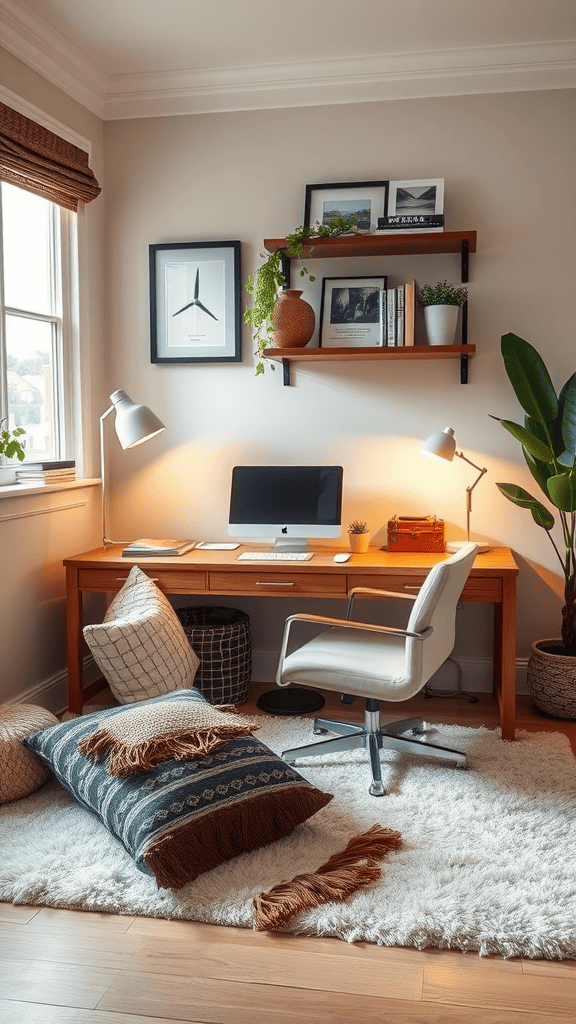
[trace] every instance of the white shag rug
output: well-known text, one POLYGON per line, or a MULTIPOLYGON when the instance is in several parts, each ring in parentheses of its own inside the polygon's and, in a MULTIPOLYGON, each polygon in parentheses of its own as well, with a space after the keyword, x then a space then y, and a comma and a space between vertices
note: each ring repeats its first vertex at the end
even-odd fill
MULTIPOLYGON (((124 849, 91 814, 79 807, 54 780, 30 797, 0 808, 0 900, 36 905, 198 921, 253 928, 252 897, 297 874, 315 870, 354 836, 377 823, 402 833, 403 847, 382 860, 382 878, 342 904, 332 903, 299 914, 284 926, 285 931, 391 945, 475 950, 480 954, 555 959, 576 958, 576 763, 564 734, 519 732, 517 743, 502 742, 498 731, 434 725, 427 736, 432 742, 467 752, 471 771, 382 751, 383 779, 389 795, 376 799, 368 794, 370 772, 364 750, 299 761, 298 770, 319 788, 336 795, 328 805, 284 839, 214 869, 177 892, 158 888, 154 879, 139 872, 124 849)), ((311 720, 263 715, 257 736, 276 752, 311 741, 311 720)))

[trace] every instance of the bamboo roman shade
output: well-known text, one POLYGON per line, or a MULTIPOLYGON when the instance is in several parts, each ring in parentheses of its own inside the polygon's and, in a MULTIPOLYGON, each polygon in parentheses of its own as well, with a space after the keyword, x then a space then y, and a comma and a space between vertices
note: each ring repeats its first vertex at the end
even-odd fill
POLYGON ((0 102, 0 178, 52 201, 70 210, 77 211, 79 203, 88 203, 98 196, 101 189, 88 163, 88 156, 86 152, 4 104, 0 102))

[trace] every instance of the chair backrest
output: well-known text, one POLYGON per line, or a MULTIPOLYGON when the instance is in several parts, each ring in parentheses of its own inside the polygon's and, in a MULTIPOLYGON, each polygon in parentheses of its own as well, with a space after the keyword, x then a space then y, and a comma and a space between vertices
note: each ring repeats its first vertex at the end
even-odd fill
POLYGON ((425 684, 449 656, 455 644, 455 624, 457 604, 477 553, 477 546, 470 542, 462 546, 452 557, 434 566, 426 578, 414 603, 407 629, 416 633, 432 626, 432 634, 422 641, 408 638, 406 645, 406 676, 413 684, 415 692, 425 684))

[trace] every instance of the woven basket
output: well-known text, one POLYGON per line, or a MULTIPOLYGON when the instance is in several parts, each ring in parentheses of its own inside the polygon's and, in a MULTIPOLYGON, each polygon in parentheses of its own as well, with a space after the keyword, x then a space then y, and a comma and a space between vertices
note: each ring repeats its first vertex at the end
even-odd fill
POLYGON ((555 652, 563 647, 562 639, 545 639, 532 644, 531 653, 527 668, 527 685, 536 705, 542 710, 556 717, 566 719, 576 719, 576 657, 555 652))
POLYGON ((252 663, 250 620, 246 612, 226 607, 192 606, 178 609, 177 614, 186 634, 190 644, 201 661, 193 683, 213 705, 240 704, 246 700, 251 677, 252 663))

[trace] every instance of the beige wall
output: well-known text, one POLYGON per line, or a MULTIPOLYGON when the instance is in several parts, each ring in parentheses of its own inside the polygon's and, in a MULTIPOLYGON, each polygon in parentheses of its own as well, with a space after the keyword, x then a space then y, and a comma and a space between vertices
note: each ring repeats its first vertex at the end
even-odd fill
MULTIPOLYGON (((517 445, 489 413, 518 420, 522 415, 502 369, 500 335, 514 330, 540 349, 559 385, 573 372, 573 243, 574 93, 549 91, 112 122, 105 124, 105 159, 107 183, 110 388, 121 386, 156 410, 169 428, 152 443, 115 458, 115 529, 126 534, 178 535, 214 539, 226 537, 230 469, 238 460, 342 462, 345 472, 345 519, 364 517, 380 542, 390 514, 434 513, 446 520, 449 537, 462 537, 465 524, 464 491, 475 473, 463 463, 437 468, 418 453, 419 442, 432 432, 453 425, 461 449, 490 471, 474 492, 473 529, 478 537, 514 548, 520 562, 518 648, 520 669, 535 638, 559 634, 560 584, 549 541, 530 518, 501 498, 494 481, 511 480, 531 486, 517 445), (283 388, 279 370, 255 379, 251 339, 245 327, 242 365, 151 365, 149 354, 147 257, 149 242, 241 239, 244 279, 258 265, 263 237, 281 236, 301 223, 306 182, 445 177, 446 228, 478 230, 478 254, 472 257, 470 289, 470 340, 478 346, 467 386, 460 386, 457 363, 344 363, 296 370, 293 388, 283 388)), ((317 277, 382 272, 401 282, 411 271, 420 283, 459 277, 456 258, 421 257, 402 261, 397 259, 315 263, 317 277)), ((469 681, 489 685, 491 614, 487 607, 463 607, 457 652, 466 662, 469 681)), ((274 651, 286 602, 243 602, 251 613, 259 647, 274 651)), ((320 280, 304 292, 318 310, 320 280)))
MULTIPOLYGON (((0 702, 26 700, 57 709, 64 705, 66 689, 65 604, 64 558, 97 545, 100 541, 99 491, 94 486, 26 497, 9 495, 6 489, 0 489, 0 560, 2 584, 0 602, 0 702)), ((97 418, 107 396, 105 388, 103 348, 104 330, 104 200, 101 196, 79 214, 80 312, 83 358, 84 418, 88 474, 97 475, 98 458, 97 418)), ((102 122, 4 50, 0 52, 0 85, 88 140, 91 145, 91 165, 100 184, 104 185, 102 122)), ((93 603, 88 602, 88 614, 93 603)))

